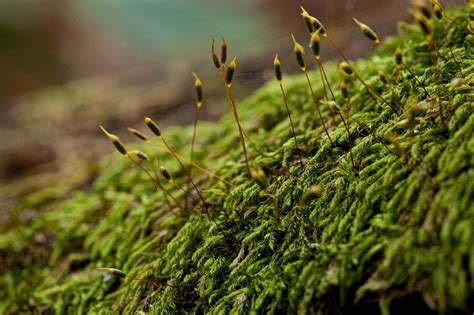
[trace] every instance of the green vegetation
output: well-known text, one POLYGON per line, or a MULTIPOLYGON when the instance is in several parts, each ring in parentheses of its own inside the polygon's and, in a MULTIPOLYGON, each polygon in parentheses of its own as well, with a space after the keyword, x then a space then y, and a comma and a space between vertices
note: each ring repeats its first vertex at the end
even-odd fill
MULTIPOLYGON (((199 123, 193 159, 231 182, 235 188, 193 169, 192 176, 208 205, 211 221, 196 196, 191 198, 178 186, 190 187, 182 168, 165 150, 151 144, 126 144, 126 148, 134 146, 167 167, 178 185, 161 181, 182 206, 170 212, 162 194, 143 172, 117 153, 109 167, 89 185, 60 199, 53 186, 26 198, 11 219, 9 227, 0 237, 0 313, 142 313, 268 313, 403 312, 472 312, 474 296, 474 117, 473 113, 474 39, 468 28, 468 11, 466 7, 449 11, 448 37, 455 55, 463 70, 463 78, 449 52, 438 21, 433 21, 441 83, 439 87, 446 126, 442 123, 436 98, 428 100, 423 89, 402 67, 398 73, 394 55, 381 48, 365 59, 352 63, 364 81, 392 104, 402 104, 403 115, 399 116, 379 99, 376 103, 356 78, 345 76, 349 97, 348 125, 353 142, 339 117, 332 118, 326 106, 320 106, 333 146, 324 132, 304 77, 300 74, 283 80, 299 146, 304 165, 300 161, 278 82, 272 82, 238 105, 241 124, 251 140, 247 147, 252 169, 262 169, 269 184, 265 189, 248 177, 238 131, 232 115, 225 116, 217 123, 199 123), (378 70, 382 70, 393 83, 393 90, 380 81, 378 70), (100 271, 101 267, 118 268, 114 277, 100 271), (351 148, 357 170, 353 168, 349 153, 351 148), (275 204, 279 207, 280 217, 276 217, 275 204)), ((394 51, 401 45, 405 62, 433 96, 437 96, 436 78, 429 44, 417 25, 401 24, 399 36, 385 42, 394 51)), ((189 157, 193 127, 165 129, 167 143, 182 156, 189 157)), ((338 102, 345 104, 338 88, 342 73, 336 64, 324 64, 338 102)), ((317 70, 309 73, 317 99, 323 99, 323 86, 317 70)))

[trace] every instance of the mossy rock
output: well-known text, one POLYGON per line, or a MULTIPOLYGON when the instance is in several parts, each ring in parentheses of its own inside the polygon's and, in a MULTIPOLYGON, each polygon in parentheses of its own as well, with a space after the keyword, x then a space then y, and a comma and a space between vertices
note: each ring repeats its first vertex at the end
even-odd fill
MULTIPOLYGON (((474 141, 472 36, 468 29, 468 8, 458 8, 447 12, 450 19, 448 37, 463 72, 463 78, 448 50, 438 22, 433 22, 441 84, 437 84, 428 44, 416 25, 402 24, 399 36, 386 41, 391 48, 403 47, 405 61, 434 98, 430 98, 406 70, 397 71, 393 56, 382 49, 353 64, 362 77, 387 100, 393 101, 392 94, 399 95, 400 116, 378 99, 376 103, 358 82, 348 78, 350 98, 348 123, 352 142, 338 116, 333 117, 325 105, 321 108, 333 145, 324 132, 304 78, 300 75, 283 79, 304 164, 300 163, 278 84, 272 82, 238 105, 240 119, 250 139, 247 143, 252 168, 265 170, 269 186, 264 190, 247 174, 236 126, 231 115, 224 116, 218 123, 199 123, 196 161, 233 184, 226 184, 193 169, 192 175, 207 203, 210 220, 195 194, 187 195, 175 185, 165 185, 182 206, 170 212, 161 193, 145 174, 118 155, 90 187, 54 202, 55 187, 31 197, 11 220, 10 228, 0 235, 1 274, 0 313, 126 313, 339 313, 387 313, 472 312, 474 305, 474 141), (411 131, 399 124, 410 115, 414 104, 424 109, 416 114, 420 121, 411 131), (98 267, 115 267, 140 280, 112 277, 99 271, 98 267), (383 70, 393 83, 393 91, 379 82, 377 69, 383 70), (437 99, 438 87, 441 97, 445 127, 441 118, 437 99), (300 202, 307 191, 316 187, 316 193, 300 202), (352 150, 355 169, 349 157, 352 150), (282 215, 276 218, 276 205, 282 215), (451 83, 461 77, 459 85, 451 83)), ((168 167, 183 190, 191 190, 181 169, 167 152, 152 145, 134 144, 139 148, 168 167)), ((189 156, 192 128, 176 128, 164 131, 167 141, 183 156, 189 156)), ((337 87, 342 75, 335 64, 324 64, 336 98, 343 103, 337 87)), ((318 100, 324 98, 318 72, 310 73, 318 100)))

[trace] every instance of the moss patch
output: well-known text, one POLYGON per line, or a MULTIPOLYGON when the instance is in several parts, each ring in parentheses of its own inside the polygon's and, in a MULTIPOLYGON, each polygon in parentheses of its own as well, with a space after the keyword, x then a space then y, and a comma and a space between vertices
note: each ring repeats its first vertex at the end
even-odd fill
MULTIPOLYGON (((264 169, 270 183, 268 190, 281 210, 281 223, 275 219, 273 205, 264 191, 246 174, 236 126, 230 114, 214 124, 199 123, 196 160, 236 185, 232 187, 194 171, 193 176, 205 196, 214 219, 227 236, 223 237, 216 225, 210 222, 199 206, 174 186, 167 187, 187 209, 168 212, 163 197, 146 175, 118 156, 87 191, 78 191, 64 201, 50 202, 55 195, 54 186, 23 203, 0 238, 0 286, 0 312, 102 313, 169 312, 243 313, 330 312, 403 312, 409 301, 416 311, 468 311, 474 308, 474 182, 473 178, 474 144, 472 35, 467 35, 468 12, 465 7, 448 12, 454 22, 448 31, 453 50, 463 68, 464 84, 454 88, 450 81, 459 76, 435 21, 434 25, 440 58, 442 100, 448 128, 442 126, 435 101, 418 116, 425 118, 415 127, 415 136, 396 124, 405 118, 411 104, 427 102, 427 96, 405 70, 397 76, 393 56, 381 50, 354 64, 363 78, 387 99, 392 99, 392 92, 378 81, 376 68, 381 69, 395 81, 394 90, 399 95, 404 114, 399 118, 383 102, 374 102, 359 83, 350 80, 350 128, 354 141, 352 150, 358 170, 354 172, 349 157, 349 139, 340 121, 332 119, 325 106, 321 107, 335 145, 331 146, 322 128, 303 77, 285 78, 285 85, 306 167, 300 166, 278 86, 272 82, 238 105, 242 123, 255 146, 249 145, 252 166, 264 169), (155 279, 154 283, 107 277, 97 269, 104 266, 118 268, 133 276, 155 279), (299 205, 300 197, 313 185, 321 186, 321 194, 299 205), (390 134, 396 135, 396 144, 388 142, 390 134)), ((401 24, 400 36, 386 41, 393 49, 401 44, 406 62, 432 95, 437 95, 429 49, 421 33, 415 25, 401 24)), ((136 144, 139 148, 168 167, 180 185, 186 186, 185 178, 171 156, 153 146, 136 144)), ((190 156, 191 128, 166 129, 167 141, 184 156, 190 156)), ((326 69, 335 91, 341 74, 334 64, 325 64, 326 69)), ((324 97, 318 72, 310 73, 318 98, 324 97)))

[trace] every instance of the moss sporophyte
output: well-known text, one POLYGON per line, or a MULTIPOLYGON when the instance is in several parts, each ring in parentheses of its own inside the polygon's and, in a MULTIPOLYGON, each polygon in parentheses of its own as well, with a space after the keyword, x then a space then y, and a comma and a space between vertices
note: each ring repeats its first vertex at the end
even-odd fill
MULTIPOLYGON (((373 80, 364 80, 354 64, 349 61, 331 39, 324 25, 303 8, 301 14, 309 35, 309 46, 317 63, 323 99, 317 93, 312 83, 305 58, 305 50, 292 34, 293 50, 298 67, 303 72, 310 96, 326 138, 318 137, 319 146, 323 147, 326 140, 330 145, 326 154, 331 157, 331 151, 341 153, 343 158, 331 168, 344 168, 344 159, 348 156, 352 167, 352 174, 349 181, 362 182, 366 180, 372 166, 365 161, 363 147, 370 143, 384 145, 382 161, 388 165, 400 157, 406 162, 417 157, 409 156, 418 143, 417 137, 422 137, 422 130, 433 130, 440 127, 436 123, 429 126, 419 127, 439 117, 442 129, 447 125, 442 99, 452 97, 440 81, 440 71, 447 62, 438 60, 439 48, 432 30, 431 11, 418 1, 415 5, 415 21, 424 35, 431 57, 432 78, 426 78, 427 71, 416 64, 407 64, 398 42, 385 43, 372 28, 354 17, 354 21, 365 36, 396 58, 385 57, 385 64, 378 62, 376 73, 364 70, 365 75, 378 77, 385 89, 373 86, 373 80), (320 57, 321 36, 327 39, 342 59, 340 63, 339 95, 333 91, 329 77, 320 57), (415 84, 411 84, 409 95, 404 90, 404 86, 410 79, 399 72, 401 67, 407 70, 415 84), (372 104, 362 101, 365 93, 355 87, 352 79, 359 81, 372 104), (432 96, 428 89, 437 91, 438 112, 434 112, 432 96), (341 145, 340 128, 346 132, 347 154, 341 145), (372 114, 384 116, 377 124, 369 122, 372 114), (372 137, 366 145, 360 144, 365 132, 372 137), (416 116, 428 112, 429 116, 424 117, 416 116), (325 105, 326 111, 321 110, 319 104, 325 105), (350 91, 346 76, 352 87, 350 91), (394 74, 387 77, 386 72, 394 74), (388 94, 391 101, 387 101, 388 94)), ((232 92, 232 83, 236 69, 236 57, 227 65, 227 42, 222 38, 221 57, 217 55, 213 39, 211 50, 212 60, 222 79, 231 110, 237 125, 246 169, 255 185, 232 183, 231 178, 217 177, 220 184, 228 184, 228 192, 217 189, 205 189, 213 186, 208 183, 201 189, 227 200, 228 204, 240 208, 235 202, 243 197, 244 204, 257 204, 260 211, 251 216, 256 220, 262 215, 261 220, 265 221, 265 203, 273 209, 275 225, 289 232, 285 216, 296 216, 310 210, 310 205, 325 204, 324 196, 336 198, 329 185, 319 182, 314 167, 318 157, 300 148, 298 139, 308 139, 304 130, 298 129, 291 114, 289 101, 284 87, 282 66, 277 53, 273 61, 274 72, 288 119, 295 152, 300 163, 292 165, 303 176, 298 179, 286 179, 296 185, 311 180, 317 182, 306 188, 297 189, 294 196, 283 196, 276 187, 284 178, 276 176, 259 152, 248 152, 244 138, 249 138, 243 127, 232 92), (267 197, 259 200, 258 195, 238 197, 232 192, 255 187, 259 190, 267 197)), ((196 112, 192 135, 190 169, 184 166, 178 154, 170 148, 157 124, 148 117, 144 120, 154 134, 161 138, 166 149, 180 165, 183 173, 201 200, 208 218, 217 228, 230 247, 239 242, 237 231, 217 212, 211 217, 209 204, 204 200, 198 186, 188 174, 194 162, 194 151, 199 110, 203 103, 202 80, 193 72, 195 80, 196 112)), ((460 54, 459 50, 453 50, 443 29, 443 39, 459 71, 460 76, 464 77, 459 63, 471 64, 469 60, 458 61, 455 53, 460 54)), ((160 166, 160 172, 167 181, 174 183, 171 174, 164 166, 160 166)), ((435 2, 433 10, 440 21, 444 15, 435 2)), ((140 139, 147 141, 149 137, 133 129, 129 130, 140 139)), ((221 299, 219 303, 208 306, 217 311, 220 305, 231 303, 221 299)), ((452 114, 462 105, 445 109, 452 114)), ((410 55, 410 49, 406 49, 407 60, 414 60, 410 55)), ((245 221, 249 214, 237 215, 245 221)), ((117 149, 118 138, 111 138, 117 149)), ((312 209, 311 216, 320 216, 312 209)), ((337 73, 331 65, 331 75, 337 73)), ((341 285, 345 278, 337 277, 341 285)), ((298 305, 308 305, 302 299, 298 305)), ((275 159, 270 166, 280 163, 275 159)), ((412 168, 413 159, 406 167, 412 168)), ((214 174, 206 170, 205 174, 214 174)))
POLYGON ((194 93, 196 113, 193 126, 160 129, 160 117, 145 117, 146 130, 128 128, 138 143, 122 143, 111 126, 100 127, 119 155, 97 177, 66 194, 54 187, 25 199, 22 210, 14 218, 14 229, 0 235, 0 256, 4 258, 0 282, 0 311, 12 314, 32 312, 154 314, 183 313, 231 314, 342 313, 471 313, 474 296, 473 269, 474 219, 473 150, 474 4, 445 10, 439 1, 416 2, 411 9, 414 14, 413 23, 401 23, 398 37, 383 38, 359 16, 354 21, 354 36, 361 36, 361 42, 379 47, 369 57, 356 61, 348 60, 332 38, 335 33, 325 19, 320 20, 302 7, 301 29, 306 28, 305 37, 293 38, 288 53, 294 53, 299 74, 285 74, 285 63, 272 53, 267 64, 274 69, 274 80, 242 102, 232 94, 240 72, 236 58, 227 58, 233 47, 222 38, 219 52, 212 43, 208 67, 215 67, 231 111, 216 123, 199 121, 199 109, 208 106, 207 87, 212 85, 196 74, 189 75, 189 89, 194 93), (321 63, 321 50, 328 42, 339 58, 335 63, 321 63), (26 224, 23 216, 31 209, 39 209, 32 224, 26 224), (301 43, 309 44, 309 60, 301 43))
MULTIPOLYGON (((437 46, 436 41, 432 33, 432 27, 427 20, 431 20, 431 11, 420 2, 415 2, 415 20, 426 37, 432 58, 431 66, 435 75, 431 83, 426 78, 420 79, 426 71, 420 72, 420 67, 415 63, 409 66, 405 61, 399 45, 383 42, 373 29, 356 18, 353 19, 363 34, 370 40, 395 56, 392 63, 388 60, 377 67, 377 75, 381 83, 389 89, 384 90, 373 86, 363 79, 355 67, 329 37, 326 27, 302 7, 303 21, 310 35, 310 47, 318 66, 324 101, 317 96, 309 75, 303 46, 291 35, 294 45, 294 52, 297 64, 303 73, 314 105, 325 134, 330 145, 327 150, 340 152, 340 144, 333 141, 329 130, 337 127, 336 131, 332 131, 334 137, 340 138, 336 121, 340 121, 347 135, 348 153, 352 168, 352 180, 359 181, 366 175, 368 165, 364 167, 363 152, 354 140, 364 138, 363 132, 367 132, 374 143, 382 144, 385 148, 385 159, 403 150, 403 159, 406 163, 409 148, 403 148, 403 135, 397 136, 400 127, 406 130, 406 145, 411 147, 415 146, 416 128, 430 119, 439 116, 442 126, 446 127, 442 101, 442 85, 440 81, 437 46), (334 93, 320 57, 321 36, 326 38, 343 60, 338 67, 345 74, 340 77, 339 86, 339 95, 334 93), (416 116, 420 107, 416 102, 412 106, 405 105, 415 99, 425 98, 425 104, 432 104, 432 97, 426 86, 435 88, 439 105, 438 113, 431 113, 430 118, 416 116), (351 95, 344 75, 354 78, 362 84, 368 97, 373 101, 372 110, 357 108, 363 94, 358 90, 351 95), (366 115, 377 110, 385 113, 386 119, 379 124, 393 127, 385 129, 385 135, 381 134, 378 127, 368 123, 366 115), (410 94, 399 95, 405 80, 410 80, 399 75, 401 65, 405 68, 425 94, 420 93, 415 85, 411 86, 410 94), (391 114, 384 112, 380 105, 386 105, 391 110, 391 114), (318 104, 325 104, 328 111, 322 112, 318 104), (355 127, 360 128, 353 137, 351 130, 355 127), (385 73, 391 71, 395 74, 389 78, 385 73), (350 119, 349 112, 351 107, 354 118, 350 119), (385 100, 388 92, 391 101, 385 100), (338 105, 339 97, 343 106, 338 105), (356 145, 355 155, 352 148, 356 145), (389 147, 390 143, 394 148, 389 147)), ((325 188, 320 184, 301 190, 298 203, 282 201, 276 192, 272 192, 272 180, 262 168, 258 156, 251 156, 256 165, 251 165, 245 142, 247 134, 244 130, 231 89, 236 67, 236 57, 226 66, 227 54, 227 42, 222 38, 220 59, 216 53, 213 40, 211 49, 213 63, 221 75, 233 115, 238 127, 240 141, 243 150, 245 167, 258 188, 262 190, 274 211, 274 218, 277 226, 281 225, 282 206, 291 209, 303 208, 315 198, 320 198, 325 188)), ((298 138, 307 136, 298 133, 290 111, 290 106, 283 84, 282 66, 277 53, 273 62, 275 77, 280 89, 283 102, 290 125, 291 134, 294 142, 294 150, 299 160, 299 168, 296 163, 294 167, 304 174, 311 171, 313 156, 299 147, 298 138)), ((196 94, 196 115, 193 127, 190 163, 194 163, 194 150, 199 110, 203 102, 203 92, 201 79, 194 73, 196 94)), ((179 163, 185 175, 201 199, 203 208, 207 210, 207 203, 202 197, 197 185, 190 176, 175 152, 164 142, 166 147, 179 163)), ((223 230, 232 231, 230 227, 221 226, 206 210, 209 220, 215 224, 228 243, 239 243, 237 238, 230 239, 223 230)), ((444 46, 449 50, 459 70, 459 75, 463 77, 462 70, 443 29, 444 46)), ((148 118, 147 124, 156 135, 162 138, 161 130, 148 118)), ((170 182, 175 182, 168 170, 160 165, 160 171, 164 178, 170 182)), ((432 4, 437 18, 441 20, 443 16, 442 10, 437 2, 432 4)), ((234 199, 231 191, 217 195, 234 199)), ((145 135, 132 131, 139 139, 146 140, 145 135)), ((446 109, 453 113, 458 107, 451 107, 446 109)), ((283 179, 276 176, 274 185, 283 179)), ((240 189, 237 183, 229 188, 240 189)), ((422 113, 432 110, 429 106, 422 113)), ((445 97, 451 97, 447 90, 445 97)), ((428 128, 436 129, 436 124, 428 128)), ((218 190, 206 189, 210 192, 218 190)), ((320 137, 319 142, 325 143, 320 137)), ((227 179, 222 185, 231 180, 227 179)), ((406 58, 414 62, 413 58, 406 58)))

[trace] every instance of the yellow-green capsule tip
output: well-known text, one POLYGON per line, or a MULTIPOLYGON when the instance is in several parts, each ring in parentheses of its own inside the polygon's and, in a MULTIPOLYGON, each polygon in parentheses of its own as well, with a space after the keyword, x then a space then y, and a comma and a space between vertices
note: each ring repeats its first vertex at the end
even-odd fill
POLYGON ((301 15, 308 15, 309 17, 309 14, 302 5, 301 7, 300 5, 301 12, 302 10, 301 15))
POLYGON ((339 68, 345 73, 349 75, 352 75, 353 74, 353 70, 349 64, 345 62, 341 62, 339 65, 339 68))
POLYGON ((105 134, 119 152, 120 153, 124 155, 128 154, 127 153, 127 151, 124 146, 121 142, 119 138, 119 137, 110 133, 102 126, 100 126, 100 128, 105 134))
POLYGON ((133 128, 128 127, 127 130, 138 138, 144 141, 146 141, 148 140, 148 136, 141 132, 133 128))
POLYGON ((293 34, 291 32, 291 36, 294 44, 294 52, 296 60, 301 71, 306 71, 306 67, 304 58, 305 52, 303 46, 298 43, 295 38, 293 34))
POLYGON ((314 32, 311 37, 310 41, 310 45, 309 45, 316 59, 319 60, 320 58, 320 38, 318 34, 318 32, 314 32))
POLYGON ((225 76, 225 82, 229 88, 232 84, 232 80, 235 72, 236 66, 236 57, 234 57, 230 63, 227 69, 225 76))
POLYGON ((281 64, 279 60, 278 54, 276 54, 274 60, 274 66, 275 76, 278 82, 281 82, 282 80, 282 73, 281 64))
POLYGON ((353 17, 354 22, 359 26, 361 32, 368 38, 376 43, 380 43, 379 37, 378 36, 368 25, 361 22, 357 19, 358 18, 353 17))
POLYGON ((319 185, 313 185, 306 190, 300 198, 299 202, 300 206, 302 206, 306 204, 313 199, 319 197, 322 193, 322 187, 319 185))
POLYGON ((223 36, 221 39, 221 55, 220 62, 223 64, 225 64, 227 59, 227 44, 223 36))
POLYGON ((236 66, 236 57, 234 57, 229 65, 229 68, 234 68, 235 70, 236 66))
POLYGON ((169 172, 164 166, 160 166, 160 172, 164 178, 170 182, 173 182, 173 179, 170 173, 169 172))
POLYGON ((145 117, 144 120, 145 123, 153 133, 157 136, 161 136, 162 134, 160 129, 156 123, 150 118, 149 117, 145 117))
POLYGON ((219 69, 220 69, 221 65, 219 58, 216 53, 215 50, 215 40, 213 37, 211 47, 211 51, 213 62, 216 68, 219 69))
POLYGON ((251 175, 253 179, 262 189, 266 189, 267 188, 269 184, 268 179, 265 173, 262 168, 259 167, 255 170, 251 170, 251 175))
POLYGON ((141 151, 137 150, 133 150, 128 153, 136 156, 140 159, 145 161, 149 161, 149 158, 147 154, 141 151))
POLYGON ((99 268, 100 271, 105 272, 111 275, 121 278, 126 278, 126 273, 120 270, 115 268, 103 267, 104 268, 99 268))
POLYGON ((203 93, 202 82, 197 74, 193 71, 192 70, 192 75, 193 75, 195 79, 195 84, 194 82, 195 87, 196 99, 196 103, 199 109, 202 105, 203 101, 203 93))

